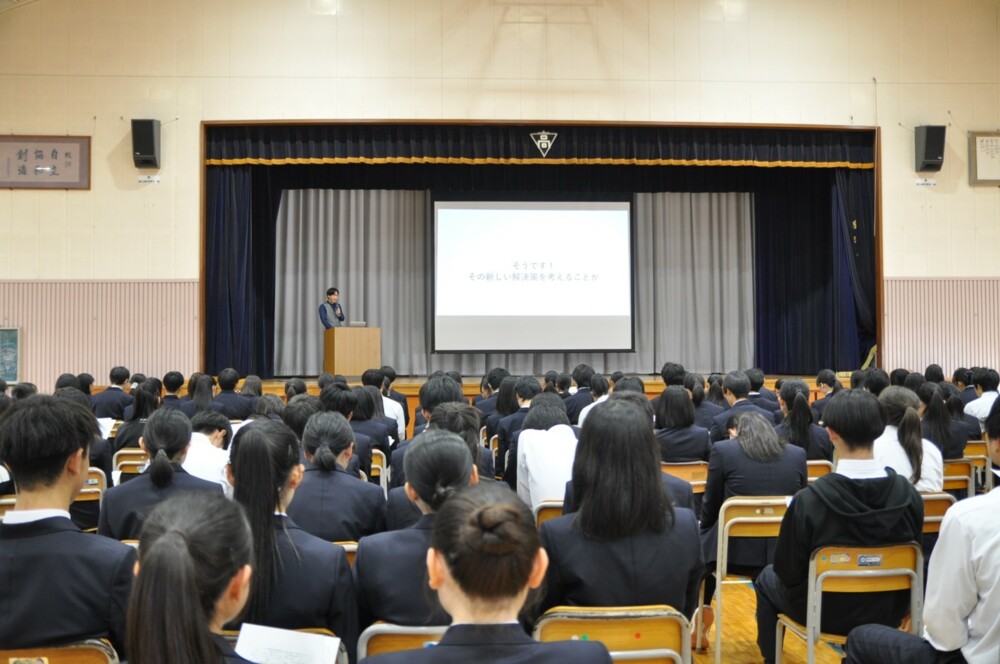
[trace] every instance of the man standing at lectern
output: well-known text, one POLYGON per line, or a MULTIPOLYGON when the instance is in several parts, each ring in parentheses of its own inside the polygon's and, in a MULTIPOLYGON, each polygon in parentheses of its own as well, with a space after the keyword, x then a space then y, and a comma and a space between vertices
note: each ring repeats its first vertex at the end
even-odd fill
POLYGON ((326 291, 327 299, 319 308, 319 316, 325 328, 330 328, 344 325, 345 317, 342 307, 338 302, 339 296, 339 289, 332 287, 326 291))

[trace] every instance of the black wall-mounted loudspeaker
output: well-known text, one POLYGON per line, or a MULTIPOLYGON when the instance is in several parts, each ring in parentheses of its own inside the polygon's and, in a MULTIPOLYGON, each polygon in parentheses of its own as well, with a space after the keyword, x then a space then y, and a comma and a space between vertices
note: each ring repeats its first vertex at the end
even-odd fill
POLYGON ((160 168, 160 121, 152 119, 132 119, 132 144, 134 164, 138 168, 160 168))
POLYGON ((924 171, 941 171, 945 149, 945 140, 946 126, 925 125, 915 127, 915 170, 919 172, 924 171))

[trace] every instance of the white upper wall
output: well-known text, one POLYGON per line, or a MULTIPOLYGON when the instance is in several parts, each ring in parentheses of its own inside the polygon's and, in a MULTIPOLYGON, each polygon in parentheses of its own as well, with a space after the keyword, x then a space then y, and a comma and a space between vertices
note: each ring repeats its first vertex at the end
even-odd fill
POLYGON ((968 187, 966 131, 1000 129, 1000 5, 994 0, 360 0, 43 0, 0 14, 0 133, 92 135, 92 191, 0 191, 0 279, 191 279, 198 278, 201 120, 282 119, 417 119, 561 120, 879 125, 883 130, 884 276, 1000 276, 1000 189, 968 187), (131 159, 130 118, 155 118, 163 121, 161 185, 139 185, 131 159), (913 126, 920 124, 948 124, 946 157, 935 188, 916 188, 913 166, 913 126), (335 16, 311 11, 332 4, 335 16))

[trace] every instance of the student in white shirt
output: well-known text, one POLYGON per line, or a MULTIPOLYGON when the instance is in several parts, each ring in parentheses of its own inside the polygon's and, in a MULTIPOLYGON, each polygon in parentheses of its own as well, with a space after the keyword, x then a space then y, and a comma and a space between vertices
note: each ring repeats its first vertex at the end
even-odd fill
POLYGON ((231 424, 226 416, 214 411, 201 411, 192 418, 192 431, 191 444, 182 466, 187 473, 208 481, 220 483, 226 496, 232 498, 233 490, 228 481, 226 467, 230 461, 228 449, 232 434, 231 424))
POLYGON ((972 375, 972 382, 978 397, 965 406, 964 412, 975 417, 979 420, 981 427, 985 432, 985 420, 991 411, 994 402, 998 396, 998 386, 1000 386, 1000 376, 995 370, 984 368, 977 368, 972 375))
POLYGON ((590 385, 592 396, 594 400, 592 404, 584 407, 581 411, 578 420, 578 426, 582 427, 586 418, 589 413, 597 404, 602 403, 609 398, 610 387, 607 380, 603 375, 595 373, 591 378, 590 385))
POLYGON ((564 496, 566 482, 571 481, 577 443, 576 434, 570 426, 567 414, 560 408, 543 404, 532 408, 526 417, 518 439, 516 452, 518 469, 516 483, 518 496, 534 509, 543 500, 561 500, 564 496))
POLYGON ((918 492, 940 492, 943 487, 943 460, 940 450, 930 441, 922 438, 922 426, 918 412, 920 401, 914 391, 898 386, 894 386, 883 389, 879 396, 879 401, 885 412, 887 421, 884 433, 874 441, 874 459, 884 466, 892 467, 899 475, 909 478, 918 492))

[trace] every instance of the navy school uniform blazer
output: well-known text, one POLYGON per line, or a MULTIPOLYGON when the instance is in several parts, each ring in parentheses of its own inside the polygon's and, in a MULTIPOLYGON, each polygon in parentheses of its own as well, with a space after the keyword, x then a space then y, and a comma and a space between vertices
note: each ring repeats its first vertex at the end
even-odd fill
POLYGON ((814 421, 818 423, 823 421, 823 412, 825 408, 831 400, 833 395, 831 393, 823 397, 815 400, 811 405, 814 416, 814 421))
POLYGON ((162 487, 155 486, 150 478, 150 472, 148 468, 141 474, 128 481, 110 489, 105 493, 98 523, 98 534, 118 540, 129 539, 138 539, 145 518, 162 501, 174 495, 190 491, 202 491, 222 493, 222 486, 217 482, 211 482, 190 475, 179 465, 174 465, 174 474, 172 480, 162 487))
POLYGON ((414 525, 405 529, 368 536, 360 540, 353 570, 358 599, 360 626, 362 630, 377 620, 395 624, 412 626, 449 625, 452 619, 438 604, 435 592, 428 587, 426 561, 434 520, 433 514, 420 516, 414 525))
MULTIPOLYGON (((661 479, 671 501, 674 506, 694 510, 696 505, 692 488, 690 483, 677 477, 661 472, 661 479)), ((579 506, 573 493, 572 480, 566 482, 563 505, 563 513, 568 514, 578 511, 579 506)))
POLYGON ((125 614, 132 582, 136 552, 134 548, 113 540, 84 533, 70 521, 62 517, 53 517, 29 523, 0 525, 0 644, 5 648, 25 648, 46 645, 56 645, 93 638, 108 638, 118 653, 124 657, 125 614))
POLYGON ((226 391, 222 391, 215 397, 214 402, 220 405, 222 409, 220 412, 224 414, 231 420, 244 420, 256 410, 257 402, 256 398, 243 396, 231 390, 226 391))
POLYGON ((500 452, 504 454, 512 442, 514 434, 521 429, 524 421, 529 411, 529 407, 521 407, 515 412, 500 419, 497 428, 497 432, 500 452))
POLYGON ((357 602, 351 570, 344 549, 311 535, 296 525, 293 519, 275 515, 273 523, 275 531, 276 557, 279 562, 277 574, 261 624, 268 626, 290 629, 317 627, 329 629, 344 642, 349 654, 355 653, 358 634, 357 602))
POLYGON ((303 479, 287 509, 288 516, 295 521, 302 530, 325 541, 357 541, 363 536, 385 531, 385 495, 380 487, 360 480, 340 468, 327 472, 321 470, 312 463, 307 462, 303 479))
MULTIPOLYGON (((702 507, 701 530, 702 544, 705 562, 715 563, 717 555, 717 526, 722 503, 732 496, 791 496, 808 484, 806 450, 793 445, 785 445, 782 457, 772 462, 764 463, 754 460, 744 453, 737 439, 716 442, 712 450, 702 507)), ((729 559, 730 564, 762 568, 773 561, 776 538, 738 538, 730 542, 729 559)))
POLYGON ((605 646, 601 642, 577 640, 541 643, 530 638, 518 624, 505 624, 481 625, 465 624, 450 626, 438 644, 420 649, 382 654, 365 660, 373 664, 466 664, 482 662, 493 664, 610 664, 612 660, 605 646))
POLYGON ((695 424, 706 429, 710 430, 715 416, 721 413, 726 409, 718 405, 707 400, 703 400, 699 405, 695 407, 695 424))
POLYGON ((228 642, 225 637, 219 634, 212 634, 213 639, 222 659, 223 664, 254 664, 248 660, 239 655, 228 642))
POLYGON ((389 437, 384 426, 381 422, 374 420, 368 420, 360 421, 350 420, 349 423, 352 429, 355 434, 363 434, 371 438, 375 447, 381 450, 388 458, 391 452, 389 437))
POLYGON ((723 440, 728 436, 727 425, 731 418, 743 412, 755 412, 762 415, 766 421, 774 425, 775 419, 772 412, 754 405, 748 400, 742 400, 735 403, 728 409, 720 413, 713 418, 712 428, 710 428, 711 438, 712 442, 723 440))
POLYGON ((761 393, 756 395, 752 394, 748 397, 750 402, 759 407, 772 413, 775 424, 783 422, 784 416, 776 399, 771 399, 761 393))
POLYGON ((402 487, 405 482, 405 475, 403 462, 406 451, 410 443, 419 434, 415 434, 414 438, 399 445, 393 450, 389 462, 391 467, 389 489, 402 487))
POLYGON ((564 402, 566 406, 568 416, 572 425, 578 425, 580 412, 587 406, 594 402, 592 393, 589 387, 582 387, 573 395, 566 398, 564 402))
POLYGON ((125 393, 121 388, 112 386, 99 393, 92 396, 91 399, 92 408, 97 418, 110 418, 118 420, 124 419, 124 409, 133 402, 133 397, 129 394, 125 393))
POLYGON ((489 397, 481 398, 477 401, 474 401, 473 405, 480 411, 482 424, 485 424, 486 419, 496 411, 496 402, 498 397, 498 393, 492 393, 489 397))
POLYGON ((662 461, 669 463, 695 461, 708 461, 711 447, 709 431, 699 426, 692 425, 684 428, 657 429, 655 434, 657 442, 660 448, 662 461))
POLYGON ((573 524, 578 515, 570 514, 547 521, 541 526, 540 537, 550 559, 545 585, 545 596, 540 607, 542 611, 557 605, 590 606, 620 606, 666 604, 691 617, 696 606, 698 592, 704 569, 698 538, 698 524, 693 512, 685 508, 675 508, 673 525, 658 533, 649 531, 611 541, 589 539, 573 524))
MULTIPOLYGON (((826 429, 815 424, 811 424, 809 432, 809 440, 805 448, 808 460, 822 460, 833 461, 833 447, 826 429)), ((783 423, 774 428, 779 437, 787 441, 789 441, 790 429, 787 423, 783 423)))
POLYGON ((397 487, 389 490, 386 507, 386 531, 394 531, 409 528, 418 522, 421 516, 420 510, 406 495, 404 487, 397 487))

